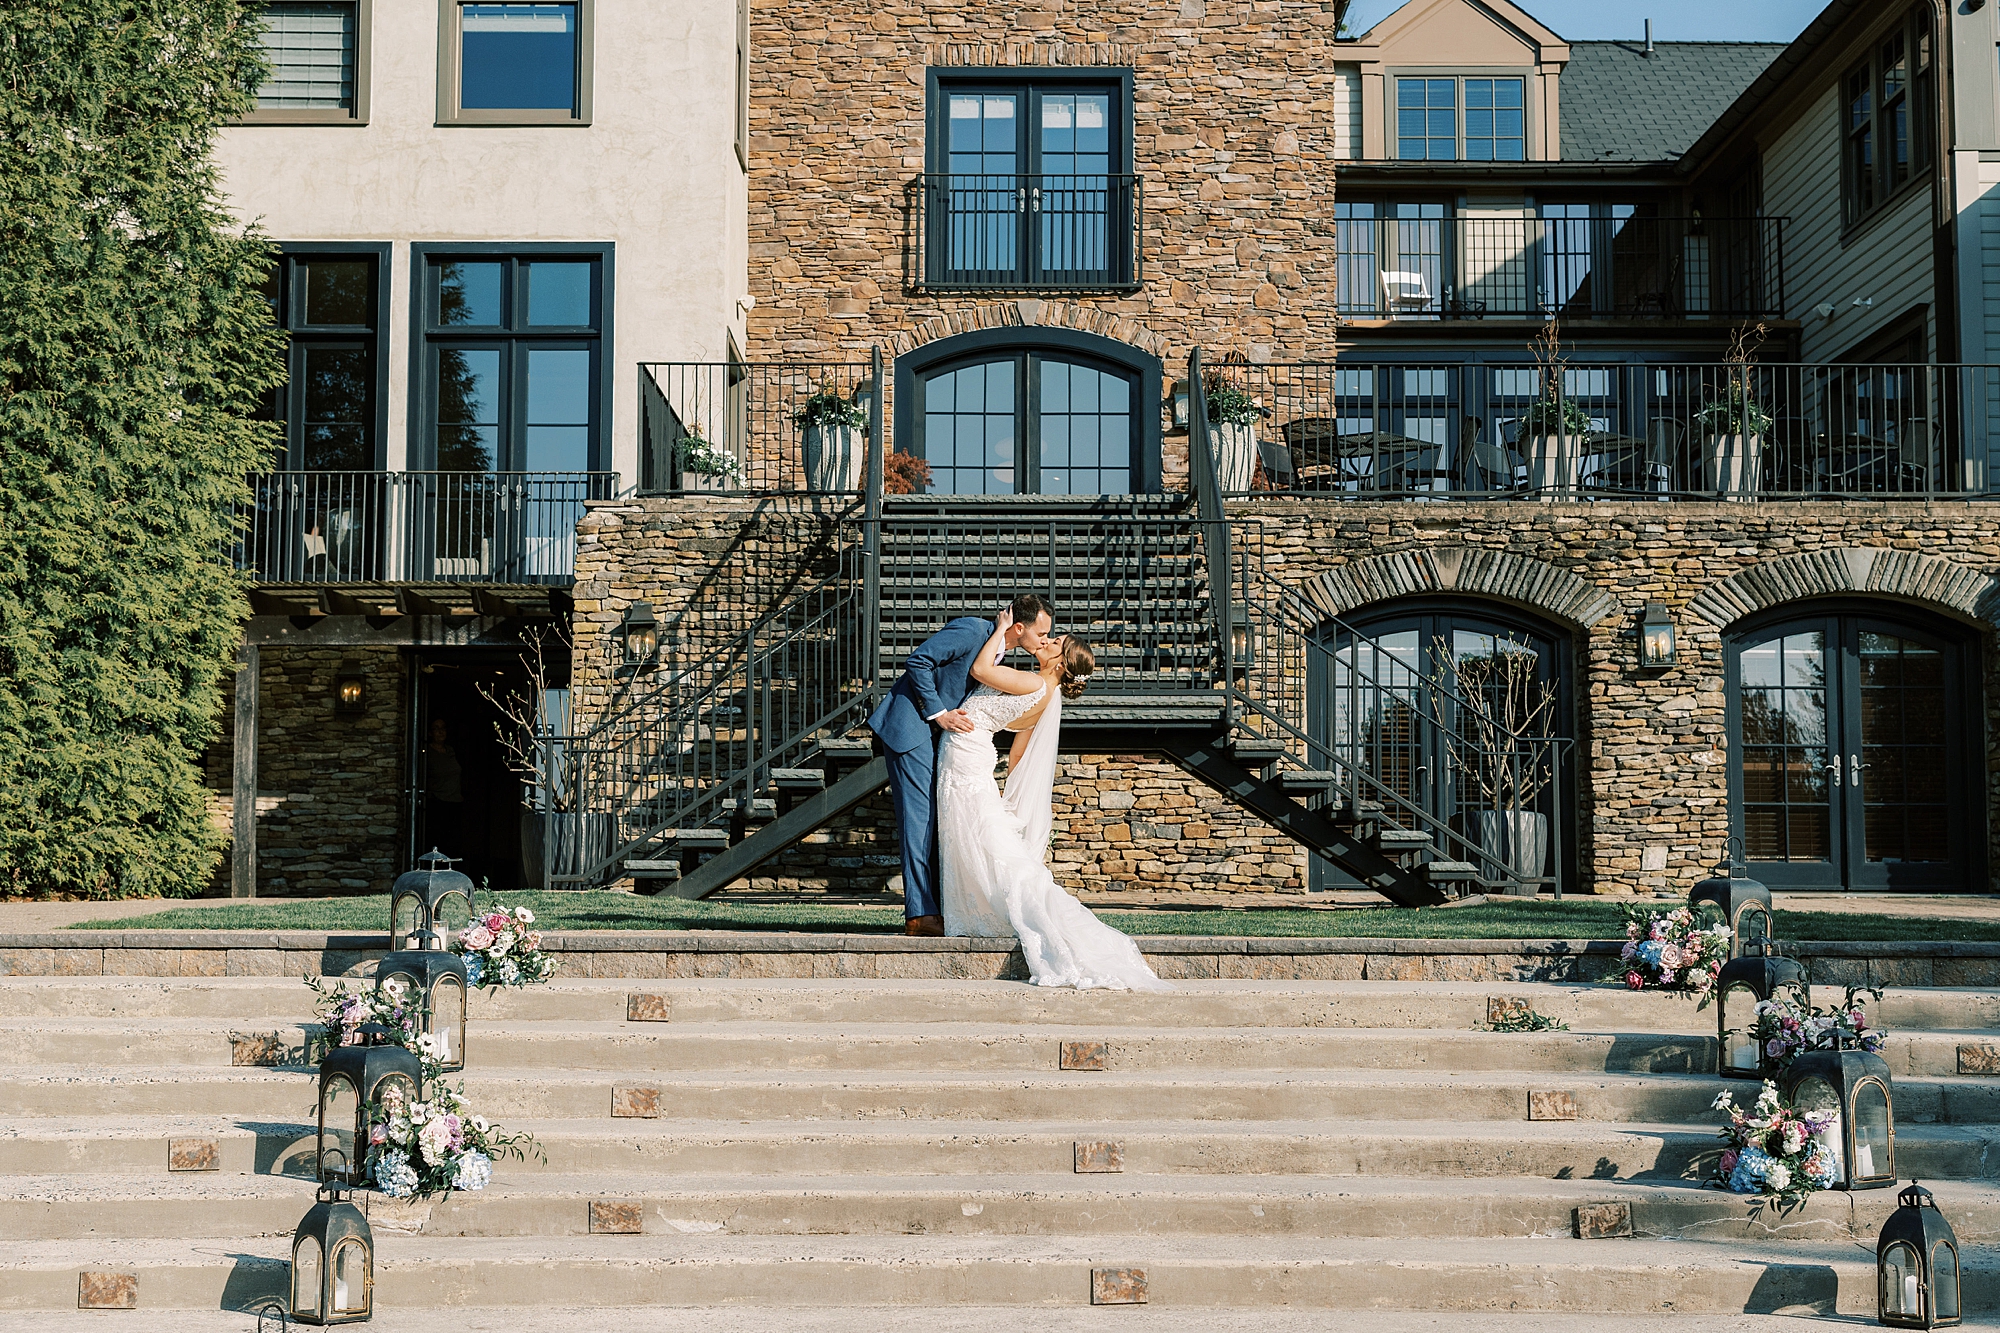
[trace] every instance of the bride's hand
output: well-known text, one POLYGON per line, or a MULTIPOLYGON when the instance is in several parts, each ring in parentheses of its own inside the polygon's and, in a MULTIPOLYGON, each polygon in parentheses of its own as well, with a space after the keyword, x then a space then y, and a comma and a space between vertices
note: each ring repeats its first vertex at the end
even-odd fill
POLYGON ((998 632, 1005 633, 1014 623, 1010 604, 1003 606, 995 618, 998 632))

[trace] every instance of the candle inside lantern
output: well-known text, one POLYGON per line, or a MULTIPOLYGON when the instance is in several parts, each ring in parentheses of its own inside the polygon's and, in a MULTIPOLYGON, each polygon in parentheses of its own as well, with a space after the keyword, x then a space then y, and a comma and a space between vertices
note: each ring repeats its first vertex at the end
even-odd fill
POLYGON ((1918 1276, 1912 1273, 1903 1276, 1903 1313, 1914 1314, 1919 1313, 1918 1276))
POLYGON ((1872 1145, 1865 1141, 1856 1144, 1855 1157, 1856 1176, 1863 1178, 1871 1177, 1876 1174, 1873 1162, 1872 1145))
POLYGON ((334 1274, 334 1296, 333 1307, 336 1311, 349 1309, 349 1287, 345 1272, 344 1256, 342 1262, 336 1264, 334 1274))
POLYGON ((1730 1067, 1738 1069, 1754 1069, 1758 1067, 1760 1055, 1759 1046, 1754 1038, 1740 1038, 1732 1043, 1730 1055, 1730 1067))

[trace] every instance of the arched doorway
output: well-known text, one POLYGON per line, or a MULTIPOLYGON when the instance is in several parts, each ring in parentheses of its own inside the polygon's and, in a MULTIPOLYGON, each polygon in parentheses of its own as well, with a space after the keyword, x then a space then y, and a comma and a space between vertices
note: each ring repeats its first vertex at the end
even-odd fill
POLYGON ((1729 707, 1731 824, 1754 876, 1778 888, 1937 891, 1969 888, 1983 855, 1974 838, 1980 722, 1969 701, 1977 654, 1972 634, 1942 619, 1911 610, 1864 603, 1828 603, 1781 610, 1744 623, 1728 639, 1726 687, 1729 707))
MULTIPOLYGON (((1381 786, 1386 804, 1406 803, 1475 844, 1505 856, 1523 880, 1544 888, 1574 885, 1576 840, 1567 736, 1572 735, 1571 641, 1558 627, 1509 608, 1477 601, 1428 599, 1364 609, 1324 627, 1307 662, 1312 734, 1337 766, 1359 769, 1381 786)), ((1343 887, 1345 879, 1334 867, 1315 860, 1314 887, 1343 887)), ((1461 860, 1463 849, 1440 845, 1439 856, 1461 860)))
POLYGON ((1113 340, 1063 329, 1011 328, 970 333, 932 343, 897 360, 896 377, 895 449, 923 458, 931 465, 933 495, 1111 495, 1155 492, 1159 489, 1160 364, 1157 358, 1113 340))

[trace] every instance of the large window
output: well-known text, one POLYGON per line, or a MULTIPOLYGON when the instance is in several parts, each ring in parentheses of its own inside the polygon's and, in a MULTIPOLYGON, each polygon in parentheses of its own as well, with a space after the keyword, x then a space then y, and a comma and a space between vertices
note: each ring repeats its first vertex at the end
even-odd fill
POLYGON ((366 124, 368 117, 368 55, 372 0, 295 0, 259 6, 261 50, 269 69, 256 91, 256 108, 243 118, 249 123, 366 124))
POLYGON ((926 283, 933 286, 1089 288, 1130 286, 1137 278, 1134 224, 1138 185, 1130 173, 1129 78, 1117 72, 1095 71, 1077 76, 1048 75, 1032 81, 983 75, 934 75, 928 173, 922 190, 926 283))
POLYGON ((386 302, 387 246, 371 245, 283 252, 267 278, 265 290, 277 325, 288 333, 287 380, 267 401, 266 416, 284 423, 285 449, 282 467, 294 471, 362 471, 380 467, 386 363, 383 356, 381 314, 386 302))
POLYGON ((1845 220, 1851 224, 1867 217, 1918 177, 1931 160, 1930 116, 1934 105, 1934 44, 1928 9, 1912 9, 1900 25, 1875 43, 1869 57, 1850 68, 1841 83, 1843 192, 1845 220))
POLYGON ((476 3, 471 0, 440 0, 440 41, 438 79, 439 123, 521 125, 587 125, 591 118, 593 0, 568 0, 564 3, 476 3))
POLYGON ((1525 161, 1526 137, 1523 77, 1396 77, 1397 158, 1404 160, 1525 161))

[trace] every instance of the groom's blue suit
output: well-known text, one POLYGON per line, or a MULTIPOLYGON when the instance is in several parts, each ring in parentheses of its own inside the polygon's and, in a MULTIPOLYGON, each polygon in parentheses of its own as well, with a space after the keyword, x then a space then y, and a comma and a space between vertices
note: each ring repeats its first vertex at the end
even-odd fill
POLYGON ((973 686, 969 671, 979 651, 995 632, 995 621, 966 616, 952 621, 909 655, 903 673, 868 721, 888 759, 891 794, 899 826, 907 918, 941 915, 936 866, 936 833, 933 804, 936 748, 944 732, 927 719, 960 707, 973 686))

